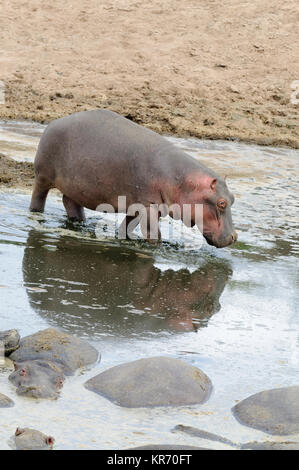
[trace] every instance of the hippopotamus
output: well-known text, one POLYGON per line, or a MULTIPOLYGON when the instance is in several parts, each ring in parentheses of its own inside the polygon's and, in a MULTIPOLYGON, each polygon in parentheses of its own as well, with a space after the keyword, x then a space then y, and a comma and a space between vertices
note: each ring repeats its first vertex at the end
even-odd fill
POLYGON ((33 429, 27 428, 17 428, 15 434, 14 438, 17 451, 18 450, 52 450, 55 440, 52 436, 48 436, 39 431, 33 429))
POLYGON ((20 395, 35 398, 46 398, 53 399, 57 398, 62 387, 66 376, 73 375, 77 369, 94 364, 98 360, 100 356, 97 350, 87 342, 66 333, 61 332, 52 328, 48 328, 37 332, 21 339, 19 348, 9 356, 14 361, 15 371, 9 375, 9 379, 17 388, 17 393, 20 395))
POLYGON ((0 331, 0 346, 3 345, 4 351, 5 356, 8 356, 17 349, 18 349, 20 340, 20 336, 17 330, 15 329, 10 329, 12 330, 0 331))
POLYGON ((12 407, 14 406, 14 402, 8 397, 5 395, 1 393, 0 394, 0 408, 5 408, 12 407))
POLYGON ((20 395, 35 398, 46 398, 53 399, 57 398, 59 392, 62 387, 65 378, 62 369, 55 363, 49 361, 33 360, 32 361, 16 362, 14 363, 15 371, 9 375, 9 379, 17 388, 17 394, 20 395))
POLYGON ((142 234, 148 241, 159 240, 161 236, 158 223, 161 216, 169 215, 176 219, 181 218, 186 225, 191 226, 197 225, 208 243, 219 248, 230 245, 238 238, 232 222, 231 209, 235 196, 229 191, 224 179, 158 134, 125 118, 109 110, 99 109, 77 113, 52 121, 47 127, 39 143, 34 165, 35 173, 35 182, 30 207, 30 211, 43 212, 48 193, 51 188, 56 188, 62 192, 64 205, 69 218, 81 222, 85 220, 84 208, 106 212, 98 207, 109 206, 116 212, 127 214, 119 230, 128 236, 141 220, 146 220, 141 225, 142 234), (201 223, 198 225, 197 208, 199 204, 202 209, 201 223), (183 216, 187 206, 190 214, 188 220, 183 216))

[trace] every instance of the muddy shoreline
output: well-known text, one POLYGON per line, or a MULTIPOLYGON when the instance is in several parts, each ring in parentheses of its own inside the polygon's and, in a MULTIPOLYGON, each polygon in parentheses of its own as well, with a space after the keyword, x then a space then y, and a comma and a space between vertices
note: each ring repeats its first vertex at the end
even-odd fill
MULTIPOLYGON (((6 104, 0 107, 0 119, 29 120, 47 124, 52 120, 80 111, 96 109, 110 109, 137 123, 161 134, 167 134, 182 137, 194 137, 204 139, 241 141, 260 145, 283 146, 299 149, 299 106, 289 105, 287 96, 275 95, 266 97, 263 105, 237 95, 226 93, 225 105, 216 98, 208 97, 201 99, 185 96, 177 107, 175 103, 177 97, 171 93, 167 95, 149 87, 140 91, 140 98, 125 97, 111 94, 109 99, 102 99, 93 94, 68 93, 68 88, 60 87, 52 94, 32 89, 30 85, 13 80, 6 85, 6 104)), ((104 89, 104 95, 110 91, 104 89)), ((284 93, 290 93, 287 88, 284 93)), ((254 91, 259 94, 259 89, 254 91)))
POLYGON ((79 111, 100 108, 108 108, 160 133, 214 139, 235 139, 265 145, 287 146, 299 149, 299 135, 298 128, 299 104, 291 101, 292 83, 299 78, 297 20, 297 1, 290 0, 287 6, 280 0, 275 5, 269 0, 241 3, 237 0, 227 0, 223 3, 190 0, 186 3, 175 0, 153 0, 149 5, 131 0, 96 1, 62 4, 57 0, 47 3, 10 0, 2 15, 0 77, 5 86, 5 103, 0 105, 0 117, 4 119, 24 119, 46 123, 54 119, 79 111))
POLYGON ((0 187, 13 188, 32 188, 34 180, 34 171, 33 164, 29 162, 19 162, 12 159, 0 153, 0 187))
POLYGON ((7 105, 0 107, 0 119, 29 120, 47 124, 52 120, 69 115, 75 112, 96 109, 110 109, 139 124, 159 133, 183 137, 194 137, 203 139, 240 141, 268 146, 286 146, 299 150, 298 111, 293 105, 292 116, 289 112, 287 103, 282 104, 276 103, 270 97, 266 103, 268 109, 266 113, 262 106, 248 100, 244 102, 239 96, 237 105, 234 98, 224 105, 212 99, 204 99, 201 104, 198 100, 185 99, 179 108, 167 102, 175 100, 173 96, 160 96, 156 91, 149 88, 145 95, 141 96, 139 101, 111 96, 108 101, 99 99, 94 95, 77 95, 69 94, 66 89, 60 87, 54 94, 36 92, 29 87, 12 82, 7 84, 7 105), (156 103, 151 102, 156 94, 156 103))

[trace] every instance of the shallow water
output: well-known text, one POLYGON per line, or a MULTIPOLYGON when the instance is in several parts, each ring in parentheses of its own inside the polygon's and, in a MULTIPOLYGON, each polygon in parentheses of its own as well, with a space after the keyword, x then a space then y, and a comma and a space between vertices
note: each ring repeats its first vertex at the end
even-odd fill
MULTIPOLYGON (((112 236, 107 219, 88 211, 88 223, 84 229, 68 225, 59 196, 55 193, 49 198, 44 216, 28 213, 30 194, 17 191, 2 191, 0 195, 0 329, 18 328, 22 336, 52 326, 88 339, 102 354, 102 361, 94 367, 67 379, 58 401, 34 401, 16 396, 14 388, 7 380, 9 361, 0 368, 0 391, 10 396, 17 403, 14 408, 0 410, 0 448, 9 448, 8 440, 17 426, 33 427, 56 437, 56 449, 120 449, 152 443, 170 443, 208 446, 212 448, 229 448, 223 445, 170 431, 177 424, 193 426, 224 436, 236 442, 270 439, 266 434, 243 426, 236 421, 229 410, 237 401, 265 389, 283 386, 298 385, 299 359, 298 267, 298 203, 296 199, 299 152, 293 150, 254 146, 231 142, 170 139, 222 175, 228 175, 229 188, 236 194, 233 216, 240 240, 232 247, 218 250, 205 244, 197 230, 184 229, 183 241, 176 242, 174 234, 158 248, 151 247, 141 241, 118 241, 112 236), (83 384, 87 379, 112 366, 132 360, 157 355, 166 355, 182 359, 202 369, 212 380, 214 388, 211 398, 201 406, 147 409, 128 409, 117 407, 107 400, 84 389, 83 384), (97 238, 105 224, 109 228, 97 238)), ((11 122, 0 126, 0 152, 18 159, 32 160, 43 126, 11 122)), ((162 230, 166 239, 169 223, 166 218, 162 223, 162 230)))

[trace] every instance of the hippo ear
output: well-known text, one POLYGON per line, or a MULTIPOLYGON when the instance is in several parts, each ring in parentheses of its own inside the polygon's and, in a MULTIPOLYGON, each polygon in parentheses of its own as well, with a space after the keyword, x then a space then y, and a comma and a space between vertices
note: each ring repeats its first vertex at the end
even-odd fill
POLYGON ((24 429, 18 427, 15 432, 15 436, 18 436, 24 433, 24 429))
POLYGON ((54 446, 53 445, 55 441, 55 439, 51 436, 47 436, 46 439, 46 444, 50 446, 54 446))
POLYGON ((214 178, 211 182, 210 186, 211 190, 215 192, 216 188, 217 180, 217 178, 214 178))

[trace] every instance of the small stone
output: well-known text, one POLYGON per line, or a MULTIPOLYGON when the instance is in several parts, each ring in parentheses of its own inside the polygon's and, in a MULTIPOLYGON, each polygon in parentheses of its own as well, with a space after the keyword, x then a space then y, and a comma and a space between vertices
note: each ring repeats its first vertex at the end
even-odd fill
POLYGON ((238 88, 232 85, 231 84, 228 88, 228 92, 229 91, 233 93, 240 94, 240 92, 238 88))

